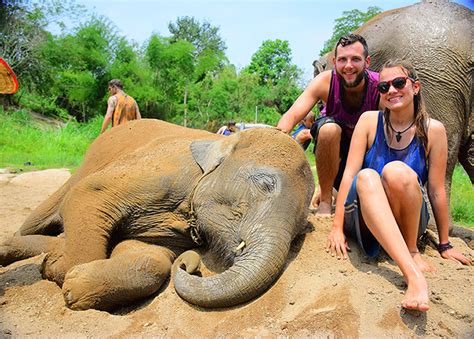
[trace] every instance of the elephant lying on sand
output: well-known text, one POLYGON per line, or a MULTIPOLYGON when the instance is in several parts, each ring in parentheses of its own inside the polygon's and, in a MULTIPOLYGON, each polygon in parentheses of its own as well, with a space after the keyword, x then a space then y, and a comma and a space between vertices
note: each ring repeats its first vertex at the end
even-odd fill
POLYGON ((274 129, 253 129, 227 137, 173 125, 162 121, 142 119, 116 127, 96 139, 87 153, 83 165, 60 189, 33 212, 14 237, 0 247, 0 264, 4 265, 44 252, 48 252, 42 266, 43 276, 61 285, 66 304, 73 309, 97 309, 108 310, 155 293, 169 275, 173 261, 179 256, 174 282, 178 294, 191 303, 205 307, 226 307, 247 301, 263 293, 277 278, 284 266, 292 239, 304 229, 309 205, 314 188, 312 174, 301 147, 288 136, 274 129), (227 270, 209 277, 190 275, 200 264, 196 252, 185 252, 202 244, 204 252, 214 260, 219 260, 227 270), (64 231, 63 237, 52 236, 64 231))

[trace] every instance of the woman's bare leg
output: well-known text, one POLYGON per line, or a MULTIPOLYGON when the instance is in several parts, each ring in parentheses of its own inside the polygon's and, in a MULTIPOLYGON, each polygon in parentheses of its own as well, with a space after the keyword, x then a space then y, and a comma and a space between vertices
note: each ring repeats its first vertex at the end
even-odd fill
POLYGON ((421 207, 422 207, 422 193, 418 182, 417 175, 411 168, 402 162, 398 161, 394 161, 386 165, 382 172, 382 183, 384 188, 392 211, 407 246, 414 260, 420 269, 424 272, 435 272, 435 267, 427 261, 423 260, 418 250, 417 245, 421 207))
POLYGON ((401 271, 408 285, 407 290, 401 304, 404 308, 425 311, 429 309, 428 302, 429 304, 428 288, 426 280, 423 274, 415 262, 410 253, 396 221, 393 214, 379 175, 374 170, 368 169, 364 169, 359 173, 356 186, 360 201, 362 215, 366 224, 369 229, 385 250, 397 264, 401 271))

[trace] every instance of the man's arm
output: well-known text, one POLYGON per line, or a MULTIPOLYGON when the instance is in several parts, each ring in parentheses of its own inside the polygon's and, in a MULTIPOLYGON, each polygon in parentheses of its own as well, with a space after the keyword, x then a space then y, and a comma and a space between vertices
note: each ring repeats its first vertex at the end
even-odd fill
POLYGON ((332 71, 328 70, 321 73, 313 79, 304 91, 286 113, 281 118, 277 126, 281 130, 286 133, 290 133, 294 126, 303 119, 319 100, 327 101, 329 90, 332 71))
POLYGON ((108 100, 108 105, 106 113, 102 126, 100 133, 101 134, 105 131, 110 123, 115 107, 116 103, 116 98, 115 96, 111 96, 108 100))
POLYGON ((136 110, 136 118, 137 120, 142 118, 139 110, 138 104, 135 102, 136 110))

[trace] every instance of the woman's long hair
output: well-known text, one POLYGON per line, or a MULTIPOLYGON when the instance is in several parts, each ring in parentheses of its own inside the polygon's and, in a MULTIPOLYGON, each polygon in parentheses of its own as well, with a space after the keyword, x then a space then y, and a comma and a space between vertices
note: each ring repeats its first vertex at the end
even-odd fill
MULTIPOLYGON (((420 89, 416 95, 414 95, 414 117, 415 121, 414 124, 416 128, 415 136, 419 139, 423 146, 426 153, 428 146, 428 124, 429 116, 425 108, 421 92, 421 86, 420 89)), ((415 81, 419 81, 418 75, 412 64, 406 61, 402 60, 388 60, 383 66, 381 71, 386 68, 400 67, 407 76, 415 80, 415 81)), ((390 121, 390 110, 387 108, 385 108, 383 114, 386 124, 385 128, 389 140, 392 136, 392 132, 390 128, 388 128, 388 124, 390 121)))

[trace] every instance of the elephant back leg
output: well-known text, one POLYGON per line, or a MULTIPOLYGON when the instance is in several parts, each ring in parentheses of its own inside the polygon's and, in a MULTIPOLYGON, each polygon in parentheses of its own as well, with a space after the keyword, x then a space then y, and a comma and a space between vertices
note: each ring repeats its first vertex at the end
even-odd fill
POLYGON ((69 189, 69 180, 62 187, 46 200, 42 203, 33 211, 15 234, 16 235, 30 235, 35 234, 50 235, 52 236, 60 234, 63 230, 62 221, 59 212, 60 207, 63 199, 69 189))
POLYGON ((63 240, 62 238, 39 235, 30 235, 26 236, 16 236, 11 238, 0 244, 0 265, 5 266, 9 265, 11 263, 28 258, 44 253, 50 252, 59 246, 59 245, 63 240))
POLYGON ((109 259, 99 260, 76 266, 67 272, 62 289, 65 301, 68 307, 77 310, 93 309, 104 310, 110 310, 114 308, 149 296, 158 291, 165 280, 169 277, 172 263, 175 257, 171 251, 163 247, 149 244, 134 240, 128 240, 118 244, 114 249, 109 259))
POLYGON ((459 157, 458 155, 459 161, 467 173, 472 183, 474 184, 474 132, 468 137, 468 141, 460 148, 459 157))

